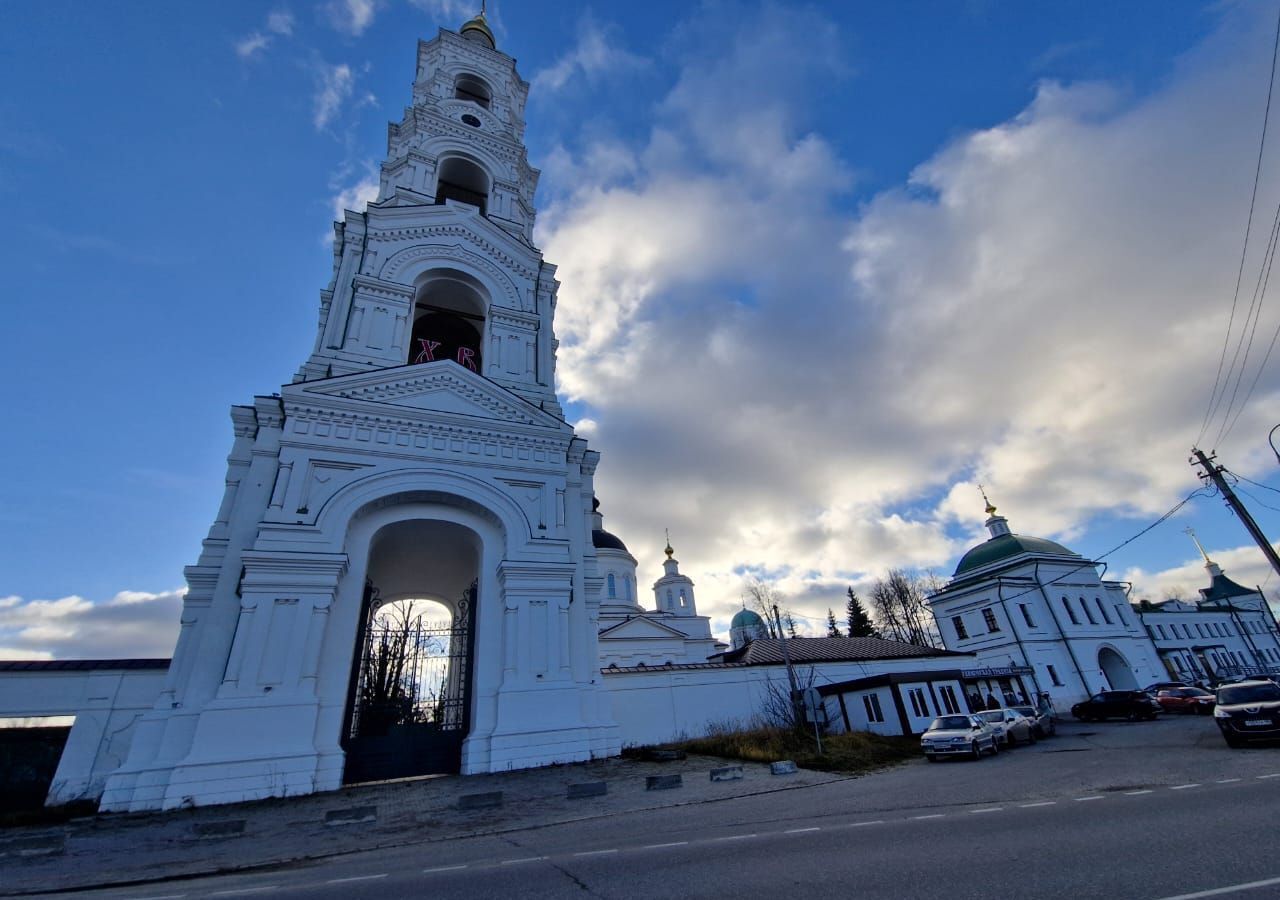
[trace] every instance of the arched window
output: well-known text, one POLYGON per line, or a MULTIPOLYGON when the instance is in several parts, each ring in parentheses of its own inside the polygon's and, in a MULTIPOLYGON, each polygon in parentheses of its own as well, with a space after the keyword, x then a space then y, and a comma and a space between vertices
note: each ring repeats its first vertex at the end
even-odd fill
POLYGON ((673 593, 671 589, 666 590, 666 605, 669 610, 673 607, 673 593))
POLYGON ((632 600, 632 580, 631 576, 627 575, 623 577, 624 598, 628 601, 632 600))
POLYGON ((609 573, 607 577, 607 594, 610 599, 616 598, 616 587, 615 576, 613 573, 609 573))
POLYGON ((688 604, 686 593, 684 589, 679 590, 679 604, 681 608, 686 608, 688 604))
POLYGON ((412 365, 444 360, 450 360, 478 373, 482 372, 482 341, 487 303, 480 283, 470 276, 454 270, 441 269, 427 272, 417 280, 413 322, 406 362, 412 365))
POLYGON ((455 98, 473 102, 486 109, 490 108, 492 96, 492 92, 486 83, 477 76, 469 74, 460 74, 455 81, 455 98))
POLYGON ((475 163, 462 157, 447 157, 439 162, 435 204, 442 205, 447 200, 453 200, 478 207, 481 214, 486 214, 490 180, 485 170, 475 163))

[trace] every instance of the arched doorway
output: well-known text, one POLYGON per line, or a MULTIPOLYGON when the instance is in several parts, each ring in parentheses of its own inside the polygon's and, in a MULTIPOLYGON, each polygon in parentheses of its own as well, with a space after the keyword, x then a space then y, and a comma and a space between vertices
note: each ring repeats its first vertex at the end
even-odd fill
POLYGON ((1105 676, 1112 690, 1136 690, 1139 685, 1126 659, 1111 647, 1104 647, 1099 650, 1098 657, 1098 664, 1105 676))
POLYGON ((451 522, 414 518, 385 526, 373 535, 341 744, 346 754, 343 782, 350 783, 460 771, 462 746, 470 728, 480 537, 468 528, 451 522))

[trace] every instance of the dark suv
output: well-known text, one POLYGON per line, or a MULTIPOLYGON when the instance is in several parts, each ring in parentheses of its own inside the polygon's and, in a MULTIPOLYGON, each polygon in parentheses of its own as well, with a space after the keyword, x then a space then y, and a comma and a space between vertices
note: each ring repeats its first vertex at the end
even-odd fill
POLYGON ((1280 740, 1280 685, 1268 680, 1255 680, 1220 686, 1218 690, 1214 718, 1227 744, 1231 747, 1240 747, 1252 740, 1280 740))
POLYGON ((1084 721, 1099 720, 1120 717, 1135 721, 1142 719, 1154 719, 1161 709, 1153 697, 1142 691, 1108 691, 1093 695, 1087 700, 1074 705, 1071 710, 1073 717, 1084 721))

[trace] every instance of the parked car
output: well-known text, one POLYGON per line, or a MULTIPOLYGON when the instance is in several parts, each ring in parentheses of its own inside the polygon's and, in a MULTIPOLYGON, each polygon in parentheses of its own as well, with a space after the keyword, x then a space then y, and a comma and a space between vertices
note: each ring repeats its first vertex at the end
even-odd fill
POLYGON ((1101 720, 1120 717, 1133 721, 1154 719, 1161 710, 1160 704, 1149 694, 1143 691, 1106 691, 1094 695, 1087 700, 1072 706, 1071 716, 1084 721, 1101 720))
POLYGON ((998 753, 1000 740, 994 728, 976 715, 957 714, 942 716, 934 720, 921 737, 921 747, 927 759, 933 762, 945 756, 968 756, 979 760, 983 752, 998 753))
POLYGON ((1056 733, 1056 725, 1053 719, 1052 711, 1046 707, 1038 710, 1031 706, 1018 706, 1011 709, 1021 714, 1031 721, 1036 737, 1041 738, 1052 736, 1056 733))
POLYGON ((1156 695, 1156 700, 1164 711, 1171 712, 1193 713, 1206 715, 1213 711, 1215 703, 1215 694, 1194 686, 1161 690, 1156 695))
POLYGON ((1034 743, 1037 739, 1032 721, 1022 714, 1011 708, 1003 708, 975 713, 997 730, 1000 743, 1006 746, 1012 746, 1021 742, 1034 743))
POLYGON ((1144 692, 1155 695, 1161 690, 1173 689, 1187 687, 1192 687, 1196 686, 1182 681, 1163 681, 1161 682, 1155 682, 1140 689, 1144 692))
POLYGON ((1280 685, 1268 680, 1256 680, 1221 686, 1217 692, 1214 718, 1228 746, 1235 748, 1255 740, 1280 740, 1280 685))

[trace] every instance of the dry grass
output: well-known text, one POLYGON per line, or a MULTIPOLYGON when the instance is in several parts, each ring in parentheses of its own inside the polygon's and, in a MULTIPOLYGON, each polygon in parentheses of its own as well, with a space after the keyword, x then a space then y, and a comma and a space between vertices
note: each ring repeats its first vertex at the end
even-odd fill
POLYGON ((864 732, 828 735, 823 738, 823 754, 819 755, 813 734, 778 727, 764 726, 737 730, 717 729, 707 736, 670 745, 690 753, 763 763, 786 759, 794 760, 799 766, 810 769, 848 773, 861 773, 897 764, 920 755, 918 739, 876 735, 864 732))

